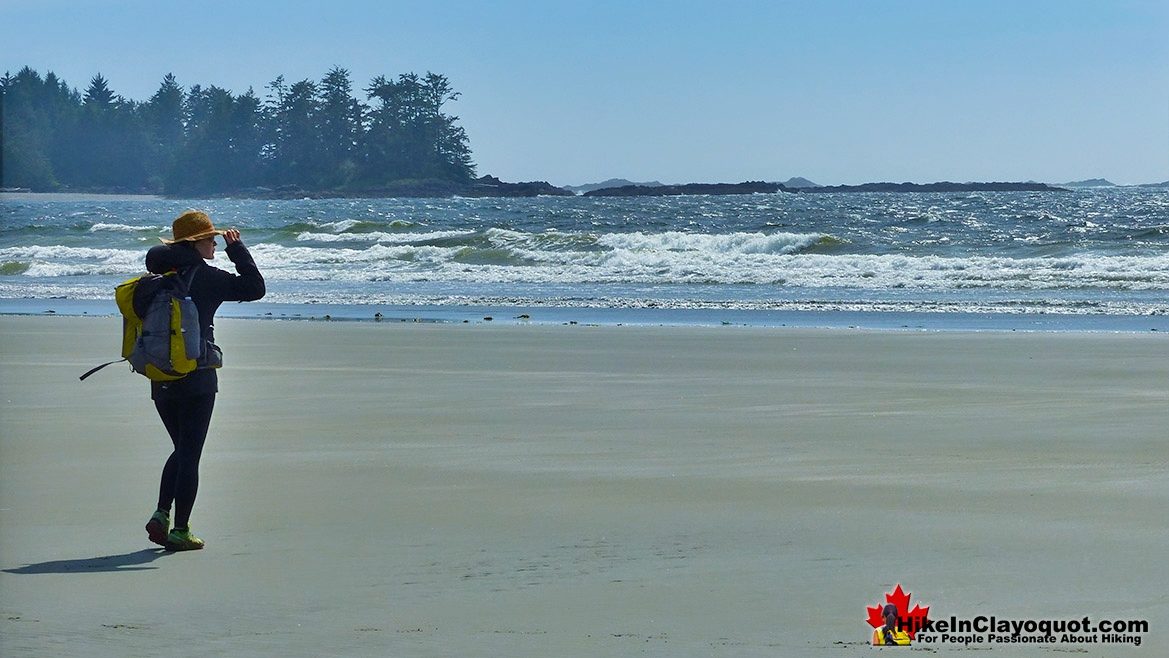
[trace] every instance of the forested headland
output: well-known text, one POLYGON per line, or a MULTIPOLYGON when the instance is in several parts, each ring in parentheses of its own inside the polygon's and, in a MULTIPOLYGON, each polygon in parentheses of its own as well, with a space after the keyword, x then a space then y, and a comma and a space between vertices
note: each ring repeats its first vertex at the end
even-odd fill
POLYGON ((444 109, 459 97, 445 76, 433 73, 375 77, 357 98, 349 71, 335 66, 320 81, 306 80, 290 83, 281 76, 267 84, 264 98, 251 89, 237 95, 216 85, 183 87, 173 75, 166 75, 154 95, 142 102, 117 95, 107 79, 97 73, 82 93, 51 72, 43 76, 27 66, 14 75, 6 73, 0 81, 0 135, 3 140, 0 187, 47 191, 86 191, 183 195, 313 193, 362 194, 426 191, 442 196, 473 185, 475 170, 468 138, 457 118, 444 109))
MULTIPOLYGON (((14 75, 6 72, 0 80, 0 188, 48 192, 58 191, 185 196, 236 196, 289 198, 335 196, 405 197, 573 195, 571 190, 540 181, 509 184, 489 175, 477 178, 468 136, 446 106, 460 97, 444 75, 407 73, 395 77, 377 76, 356 94, 349 71, 336 66, 318 81, 306 79, 289 84, 282 75, 266 85, 263 98, 250 88, 240 95, 214 85, 184 87, 168 73, 148 101, 136 101, 117 94, 103 75, 95 74, 83 93, 51 72, 42 75, 27 65, 14 75)), ((1056 189, 1041 183, 869 183, 857 186, 786 185, 756 181, 735 184, 623 185, 588 191, 585 196, 652 196, 686 194, 881 192, 1023 191, 1056 189)))

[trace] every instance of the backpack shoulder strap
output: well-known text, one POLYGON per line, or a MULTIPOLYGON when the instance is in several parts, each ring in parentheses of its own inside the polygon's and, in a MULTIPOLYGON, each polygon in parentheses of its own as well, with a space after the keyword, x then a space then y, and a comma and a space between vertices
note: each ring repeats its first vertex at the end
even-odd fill
POLYGON ((117 363, 127 361, 126 357, 118 360, 104 363, 93 368, 83 374, 79 378, 82 382, 91 375, 102 369, 107 366, 117 363))
POLYGON ((193 283, 197 271, 202 267, 202 263, 198 263, 178 271, 177 274, 178 280, 182 282, 185 292, 189 292, 190 288, 193 283))

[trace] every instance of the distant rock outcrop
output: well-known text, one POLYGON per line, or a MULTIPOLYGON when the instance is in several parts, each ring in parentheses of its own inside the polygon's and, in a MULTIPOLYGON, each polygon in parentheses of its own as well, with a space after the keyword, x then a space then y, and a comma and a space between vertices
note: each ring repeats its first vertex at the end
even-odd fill
POLYGON ((573 196, 572 192, 543 181, 533 182, 508 183, 488 174, 469 183, 433 179, 399 180, 376 186, 344 188, 319 191, 305 190, 295 185, 284 185, 273 188, 258 187, 239 191, 232 195, 248 198, 296 199, 309 198, 447 198, 458 196, 477 198, 494 197, 573 196))
POLYGON ((626 179, 618 178, 612 178, 598 183, 592 183, 574 186, 564 186, 564 188, 578 194, 583 194, 598 189, 613 188, 629 186, 657 187, 664 185, 659 181, 643 182, 634 182, 626 179))
POLYGON ((593 190, 583 195, 591 197, 600 196, 611 197, 651 196, 708 195, 724 195, 741 194, 774 193, 784 188, 781 184, 753 181, 733 184, 721 183, 694 183, 679 185, 646 186, 630 185, 612 188, 605 188, 593 190))
POLYGON ((1002 182, 968 183, 941 182, 922 184, 908 182, 902 183, 867 183, 859 185, 847 185, 825 186, 795 190, 801 193, 877 192, 965 192, 988 191, 1068 191, 1063 188, 1035 182, 1002 182))
POLYGON ((1165 181, 1158 183, 1151 183, 1138 185, 1137 187, 1144 188, 1169 188, 1169 181, 1165 181))
MULTIPOLYGON (((734 195, 783 192, 796 193, 895 192, 1051 191, 1069 191, 1065 188, 1034 182, 1011 182, 963 183, 941 182, 923 184, 913 183, 867 183, 859 185, 821 186, 801 178, 794 178, 785 183, 751 181, 739 183, 693 183, 677 185, 665 185, 658 183, 632 184, 588 190, 582 196, 598 197, 676 196, 683 195, 734 195)), ((336 189, 310 192, 292 184, 274 188, 253 188, 234 192, 231 196, 251 198, 301 199, 306 198, 390 198, 399 197, 446 198, 457 196, 476 198, 499 197, 576 196, 571 189, 554 186, 544 181, 509 183, 489 174, 468 183, 430 179, 397 181, 374 187, 336 189)), ((1138 186, 1148 188, 1169 188, 1169 181, 1138 186)), ((625 182, 622 178, 612 181, 625 182)))
POLYGON ((820 185, 802 177, 792 177, 783 183, 783 186, 790 189, 800 189, 814 187, 822 187, 820 185))
POLYGON ((568 196, 575 195, 572 191, 552 185, 545 181, 507 183, 494 176, 486 175, 474 181, 472 185, 458 194, 462 196, 473 197, 530 197, 551 195, 556 196, 568 196))
POLYGON ((1099 187, 1115 187, 1115 184, 1103 178, 1097 178, 1078 181, 1074 181, 1062 184, 1062 187, 1076 188, 1099 187))

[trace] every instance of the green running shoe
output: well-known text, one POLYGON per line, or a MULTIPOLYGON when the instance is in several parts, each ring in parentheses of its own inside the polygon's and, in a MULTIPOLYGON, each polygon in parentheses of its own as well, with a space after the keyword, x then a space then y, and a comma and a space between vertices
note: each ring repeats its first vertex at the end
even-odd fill
POLYGON ((179 529, 177 528, 170 531, 167 537, 165 548, 169 551, 179 551, 198 550, 204 548, 204 542, 193 534, 189 529, 179 529))
POLYGON ((169 513, 157 509, 148 521, 145 527, 149 540, 154 543, 165 547, 167 543, 167 538, 170 527, 170 522, 169 513))

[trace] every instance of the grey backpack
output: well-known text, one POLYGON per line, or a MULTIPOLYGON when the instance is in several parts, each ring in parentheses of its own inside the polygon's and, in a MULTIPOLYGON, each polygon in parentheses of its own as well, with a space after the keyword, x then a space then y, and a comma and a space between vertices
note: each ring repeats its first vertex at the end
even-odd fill
POLYGON ((147 274, 127 281, 117 287, 114 295, 123 317, 122 359, 99 365, 81 376, 82 380, 105 366, 127 360, 133 370, 154 381, 169 381, 181 378, 199 367, 217 367, 222 364, 219 349, 202 339, 197 308, 189 295, 189 289, 197 268, 192 267, 181 273, 147 274))

